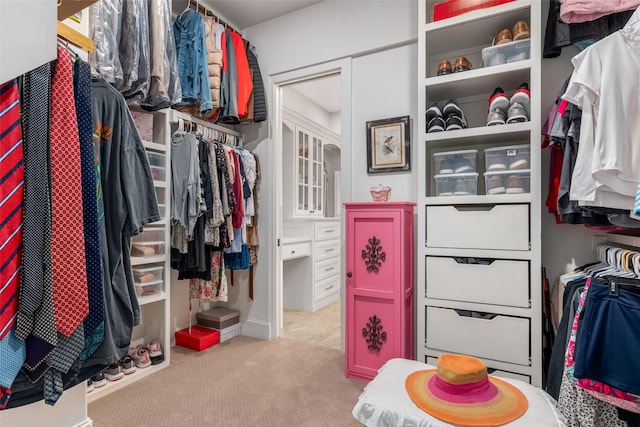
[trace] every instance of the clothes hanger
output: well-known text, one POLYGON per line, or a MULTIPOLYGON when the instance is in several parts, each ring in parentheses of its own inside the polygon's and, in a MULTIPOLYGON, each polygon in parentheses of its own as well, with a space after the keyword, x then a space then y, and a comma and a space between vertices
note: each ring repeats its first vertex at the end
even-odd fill
POLYGON ((186 12, 190 10, 191 2, 190 0, 187 0, 187 5, 183 12, 179 15, 180 18, 183 17, 183 16, 186 12))

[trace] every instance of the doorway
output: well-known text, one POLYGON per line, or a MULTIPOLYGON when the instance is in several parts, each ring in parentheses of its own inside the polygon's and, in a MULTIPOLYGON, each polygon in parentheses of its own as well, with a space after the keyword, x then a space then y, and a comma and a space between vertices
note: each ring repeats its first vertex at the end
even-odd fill
POLYGON ((276 187, 277 201, 276 206, 277 264, 271 318, 275 327, 275 335, 337 349, 343 350, 344 322, 344 279, 342 273, 344 266, 341 212, 341 201, 350 199, 350 175, 348 166, 351 158, 349 143, 350 127, 350 60, 341 60, 278 76, 273 79, 274 110, 274 166, 281 171, 276 187), (330 237, 321 237, 324 230, 330 237))

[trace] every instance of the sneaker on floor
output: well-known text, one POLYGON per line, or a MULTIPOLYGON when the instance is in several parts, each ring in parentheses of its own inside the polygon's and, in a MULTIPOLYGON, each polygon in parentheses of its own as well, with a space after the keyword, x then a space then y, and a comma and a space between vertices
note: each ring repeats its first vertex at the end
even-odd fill
POLYGON ((164 362, 164 357, 162 351, 161 346, 158 340, 155 340, 143 346, 148 351, 152 366, 164 362))
POLYGON ((93 383, 91 379, 87 380, 87 385, 86 392, 89 393, 93 391, 94 390, 94 386, 93 383))
POLYGON ((136 367, 141 369, 149 367, 151 364, 151 362, 148 350, 141 345, 134 348, 130 348, 128 354, 134 361, 136 367))
POLYGON ((508 116, 506 111, 499 107, 493 108, 495 109, 490 110, 487 117, 487 121, 486 126, 502 125, 506 123, 508 116))
POLYGON ((105 385, 107 381, 103 373, 101 372, 91 377, 91 380, 93 384, 94 388, 99 388, 105 385))
POLYGON ((121 379, 124 377, 124 373, 122 371, 118 362, 113 362, 115 363, 110 364, 104 372, 104 374, 105 378, 109 381, 116 381, 121 379))
POLYGON ((528 112, 523 105, 517 102, 513 102, 510 107, 507 114, 508 116, 506 123, 508 124, 510 123, 525 122, 529 120, 528 112))
POLYGON ((489 106, 488 110, 491 111, 497 108, 507 111, 509 107, 510 103, 509 99, 504 91, 501 87, 496 87, 491 95, 489 99, 489 106))
POLYGON ((127 355, 126 355, 118 362, 122 371, 126 376, 135 372, 137 368, 136 367, 135 362, 131 356, 127 355))

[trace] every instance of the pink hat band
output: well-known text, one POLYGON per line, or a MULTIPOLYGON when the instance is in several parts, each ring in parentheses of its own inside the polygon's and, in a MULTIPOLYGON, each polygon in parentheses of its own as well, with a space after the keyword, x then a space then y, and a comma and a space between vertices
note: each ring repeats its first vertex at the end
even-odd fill
POLYGON ((428 382, 427 387, 431 393, 441 399, 446 401, 458 403, 470 403, 487 402, 494 398, 498 393, 497 387, 486 377, 477 382, 462 384, 453 384, 446 381, 437 375, 433 375, 428 382))

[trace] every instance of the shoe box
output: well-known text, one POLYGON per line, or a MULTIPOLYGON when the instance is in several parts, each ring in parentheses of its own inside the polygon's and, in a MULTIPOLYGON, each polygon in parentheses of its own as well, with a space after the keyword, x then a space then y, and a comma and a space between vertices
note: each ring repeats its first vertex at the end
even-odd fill
POLYGON ((529 59, 530 57, 530 38, 522 40, 519 40, 488 47, 482 49, 482 60, 485 68, 487 67, 529 59))
POLYGON ((437 21, 453 17, 476 10, 491 7, 510 2, 515 0, 448 0, 434 5, 433 10, 433 20, 437 21))
POLYGON ((530 193, 530 145, 511 145, 487 148, 481 153, 476 149, 471 149, 454 151, 438 152, 432 154, 434 171, 435 191, 436 196, 458 196, 484 194, 490 195, 530 193), (484 193, 478 190, 478 160, 484 156, 484 193))
POLYGON ((486 194, 509 194, 530 193, 530 145, 512 145, 510 146, 504 146, 484 149, 485 167, 485 174, 484 172, 486 194))
POLYGON ((233 325, 239 323, 240 311, 222 307, 216 307, 208 310, 197 313, 196 317, 198 325, 221 330, 233 325))
POLYGON ((195 325, 176 332, 175 333, 176 345, 192 349, 197 351, 201 351, 219 343, 220 341, 220 332, 217 330, 195 325))
POLYGON ((477 181, 478 177, 477 168, 477 149, 451 151, 434 153, 433 156, 435 172, 434 178, 436 185, 436 194, 439 196, 464 195, 477 195, 477 181))
POLYGON ((161 266, 141 267, 133 267, 132 270, 136 292, 137 296, 147 296, 162 292, 164 283, 163 274, 164 266, 160 265, 161 266))

